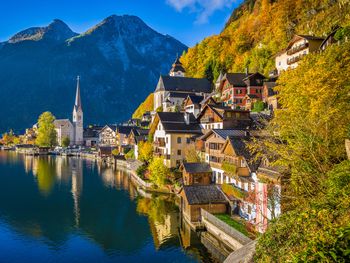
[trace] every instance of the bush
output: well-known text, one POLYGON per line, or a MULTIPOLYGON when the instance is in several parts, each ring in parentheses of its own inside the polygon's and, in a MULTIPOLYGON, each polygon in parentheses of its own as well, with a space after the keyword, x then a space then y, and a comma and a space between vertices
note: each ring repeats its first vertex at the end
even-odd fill
POLYGON ((252 111, 255 112, 260 112, 264 110, 265 109, 265 105, 264 102, 260 101, 258 101, 254 103, 252 111))
POLYGON ((147 169, 147 165, 143 164, 144 165, 139 166, 136 171, 136 173, 138 176, 139 177, 142 179, 146 178, 145 177, 145 173, 147 169))
POLYGON ((149 166, 150 175, 150 179, 154 185, 160 187, 164 186, 167 178, 170 173, 170 171, 164 164, 164 159, 162 158, 160 158, 156 157, 158 158, 153 158, 153 159, 149 166))

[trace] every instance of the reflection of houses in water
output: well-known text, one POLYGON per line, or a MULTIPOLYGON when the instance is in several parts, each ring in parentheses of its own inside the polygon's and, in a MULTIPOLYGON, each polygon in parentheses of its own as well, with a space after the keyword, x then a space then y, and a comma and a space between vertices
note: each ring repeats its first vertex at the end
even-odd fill
POLYGON ((173 212, 168 213, 163 216, 163 221, 161 222, 156 221, 149 218, 149 222, 154 242, 156 249, 160 250, 165 247, 174 246, 178 246, 178 239, 177 235, 178 231, 178 215, 175 211, 171 211, 173 212))
POLYGON ((201 261, 223 262, 232 251, 233 250, 229 248, 224 244, 208 232, 195 232, 187 222, 181 216, 179 231, 181 245, 188 253, 192 254, 201 261), (204 247, 206 250, 208 251, 204 251, 204 247))
POLYGON ((76 227, 80 226, 79 225, 80 214, 79 199, 81 195, 83 187, 83 178, 82 165, 82 161, 78 159, 70 159, 71 169, 72 172, 71 191, 74 203, 74 215, 76 227))

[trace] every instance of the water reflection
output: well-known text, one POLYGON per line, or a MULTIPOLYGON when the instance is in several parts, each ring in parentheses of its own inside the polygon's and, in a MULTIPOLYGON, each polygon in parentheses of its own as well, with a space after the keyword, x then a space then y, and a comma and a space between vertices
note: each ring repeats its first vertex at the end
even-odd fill
MULTIPOLYGON (((72 158, 50 157, 36 157, 0 152, 0 243, 10 244, 14 239, 5 240, 1 234, 5 224, 5 230, 11 232, 17 240, 21 241, 22 250, 28 249, 28 240, 35 242, 34 251, 42 251, 45 246, 49 247, 53 254, 47 253, 56 261, 56 256, 60 254, 60 262, 67 262, 65 257, 74 255, 83 249, 86 256, 91 258, 81 262, 106 262, 110 259, 116 259, 120 262, 137 262, 140 257, 144 258, 146 262, 168 262, 211 261, 211 258, 197 237, 192 236, 193 241, 192 245, 187 246, 180 231, 180 219, 178 210, 173 197, 165 196, 156 196, 137 189, 131 182, 127 173, 112 166, 95 162, 72 158), (64 254, 69 249, 70 253, 64 254)), ((0 262, 5 252, 0 245, 0 262)), ((38 256, 34 261, 43 262, 48 261, 38 256)), ((23 259, 13 262, 22 262, 23 259)))

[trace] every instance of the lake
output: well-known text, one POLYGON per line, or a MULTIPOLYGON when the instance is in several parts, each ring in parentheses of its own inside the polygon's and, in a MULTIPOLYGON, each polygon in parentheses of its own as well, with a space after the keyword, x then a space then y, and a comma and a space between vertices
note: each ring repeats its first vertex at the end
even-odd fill
POLYGON ((143 262, 212 262, 216 260, 201 242, 199 236, 191 231, 182 221, 173 197, 155 195, 139 192, 129 179, 128 173, 93 161, 61 157, 36 157, 20 155, 13 152, 0 151, 0 262, 36 262, 143 262))

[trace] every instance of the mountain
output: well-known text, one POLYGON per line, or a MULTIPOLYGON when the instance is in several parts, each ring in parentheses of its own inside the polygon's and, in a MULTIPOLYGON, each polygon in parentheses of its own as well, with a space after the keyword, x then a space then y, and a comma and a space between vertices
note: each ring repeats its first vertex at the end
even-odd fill
POLYGON ((0 44, 0 95, 2 107, 0 113, 0 132, 10 128, 22 129, 35 123, 39 114, 44 111, 49 110, 58 118, 70 118, 73 107, 77 75, 81 75, 81 89, 85 123, 116 123, 128 119, 135 108, 155 87, 160 74, 168 72, 176 56, 187 49, 185 45, 170 36, 158 33, 148 26, 138 17, 126 15, 122 16, 113 15, 107 18, 97 25, 82 34, 75 33, 63 22, 56 19, 46 27, 36 27, 27 29, 16 34, 7 41, 0 44))
POLYGON ((187 51, 181 60, 189 76, 198 77, 204 76, 212 71, 215 79, 217 78, 221 70, 227 71, 244 72, 246 67, 251 71, 259 71, 267 75, 269 71, 274 69, 274 54, 282 50, 292 38, 294 34, 307 34, 319 36, 325 36, 329 33, 337 26, 344 26, 350 23, 350 1, 300 0, 245 0, 238 8, 234 10, 224 29, 220 34, 209 37, 187 51))

